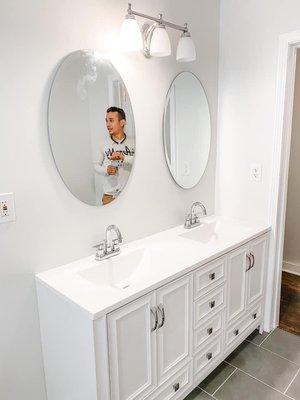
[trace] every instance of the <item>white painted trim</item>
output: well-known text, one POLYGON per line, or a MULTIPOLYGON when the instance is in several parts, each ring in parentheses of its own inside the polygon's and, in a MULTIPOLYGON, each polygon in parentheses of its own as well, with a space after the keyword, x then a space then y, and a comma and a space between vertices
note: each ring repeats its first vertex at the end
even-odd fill
POLYGON ((284 260, 282 266, 282 270, 289 273, 293 274, 298 275, 300 276, 300 264, 292 263, 284 260))
POLYGON ((283 250, 286 208, 289 164, 290 148, 292 124, 294 89, 296 58, 296 51, 300 44, 300 30, 279 36, 279 49, 277 79, 276 96, 275 125, 275 143, 274 141, 273 176, 270 197, 270 214, 269 221, 272 227, 272 231, 270 239, 269 264, 267 284, 265 321, 265 330, 269 331, 277 326, 279 322, 280 295, 281 285, 281 276, 283 257, 283 250))

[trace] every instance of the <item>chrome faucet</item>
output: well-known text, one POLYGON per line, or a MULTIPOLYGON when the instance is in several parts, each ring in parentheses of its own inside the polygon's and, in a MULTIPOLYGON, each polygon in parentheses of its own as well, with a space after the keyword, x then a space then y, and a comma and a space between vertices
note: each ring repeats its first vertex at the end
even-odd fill
POLYGON ((196 207, 200 207, 202 212, 202 215, 206 216, 207 215, 207 211, 206 208, 201 202, 197 201, 192 204, 190 212, 186 217, 184 223, 184 228, 189 229, 200 225, 200 220, 196 212, 195 211, 196 207))
POLYGON ((98 245, 96 246, 97 250, 95 258, 98 261, 103 260, 116 255, 120 253, 120 249, 119 244, 122 243, 123 239, 121 233, 119 229, 116 225, 109 225, 106 229, 105 235, 105 239, 98 245), (115 232, 116 236, 116 238, 115 239, 111 239, 111 232, 115 232))

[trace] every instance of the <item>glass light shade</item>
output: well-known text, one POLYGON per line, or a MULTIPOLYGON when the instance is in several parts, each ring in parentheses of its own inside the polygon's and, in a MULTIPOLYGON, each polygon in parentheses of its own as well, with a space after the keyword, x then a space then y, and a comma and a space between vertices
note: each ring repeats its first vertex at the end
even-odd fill
POLYGON ((154 29, 150 45, 150 54, 151 56, 160 57, 169 56, 171 53, 171 46, 169 37, 167 32, 164 26, 158 26, 154 29))
POLYGON ((120 36, 120 45, 121 51, 128 52, 133 52, 142 50, 142 38, 140 29, 138 24, 135 18, 130 18, 126 17, 123 22, 121 27, 120 36))
POLYGON ((182 62, 188 62, 196 60, 196 52, 194 43, 191 37, 189 36, 182 36, 179 41, 177 48, 177 52, 176 57, 177 61, 182 62))

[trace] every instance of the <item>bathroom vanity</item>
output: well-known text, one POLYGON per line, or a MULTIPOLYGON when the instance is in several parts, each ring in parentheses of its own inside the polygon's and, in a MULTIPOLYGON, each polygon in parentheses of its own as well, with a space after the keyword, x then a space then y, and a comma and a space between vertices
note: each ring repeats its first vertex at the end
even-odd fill
POLYGON ((265 226, 255 226, 217 216, 204 217, 200 226, 189 230, 180 226, 122 246, 120 255, 98 262, 93 256, 38 274, 36 278, 45 372, 48 400, 152 400, 182 399, 196 386, 258 326, 262 330, 264 311, 264 299, 267 262, 269 228, 265 226))

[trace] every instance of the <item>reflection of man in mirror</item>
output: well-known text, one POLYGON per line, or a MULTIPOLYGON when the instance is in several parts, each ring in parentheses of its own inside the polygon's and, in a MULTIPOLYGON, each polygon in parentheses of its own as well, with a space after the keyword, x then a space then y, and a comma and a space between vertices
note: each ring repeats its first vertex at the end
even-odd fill
POLYGON ((95 171, 105 176, 103 191, 102 204, 104 205, 110 203, 120 192, 127 182, 132 167, 134 152, 135 152, 132 139, 125 134, 124 130, 126 123, 126 116, 123 109, 116 107, 109 107, 106 112, 106 126, 109 134, 105 142, 101 160, 95 164, 95 171))

